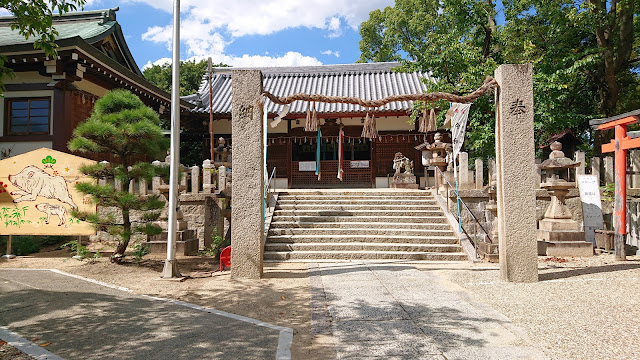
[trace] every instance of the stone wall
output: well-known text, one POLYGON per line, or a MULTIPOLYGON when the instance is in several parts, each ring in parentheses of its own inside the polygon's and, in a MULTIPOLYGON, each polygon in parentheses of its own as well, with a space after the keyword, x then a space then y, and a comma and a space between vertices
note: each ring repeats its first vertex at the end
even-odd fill
POLYGON ((210 248, 214 235, 222 236, 224 229, 223 217, 216 197, 209 194, 184 194, 180 196, 180 207, 183 213, 184 219, 187 222, 189 230, 195 230, 199 245, 199 249, 210 248))
MULTIPOLYGON (((210 248, 214 234, 222 236, 224 229, 223 218, 217 196, 210 194, 182 194, 180 197, 180 207, 189 230, 195 230, 200 249, 210 248)), ((113 216, 115 223, 122 224, 122 214, 119 208, 98 206, 97 211, 100 216, 113 216)), ((110 243, 119 241, 116 237, 111 236, 105 232, 101 231, 91 237, 91 241, 97 241, 110 243)), ((131 216, 131 220, 134 226, 142 224, 142 211, 132 211, 131 216)), ((133 243, 146 241, 146 235, 138 234, 131 238, 133 243)))

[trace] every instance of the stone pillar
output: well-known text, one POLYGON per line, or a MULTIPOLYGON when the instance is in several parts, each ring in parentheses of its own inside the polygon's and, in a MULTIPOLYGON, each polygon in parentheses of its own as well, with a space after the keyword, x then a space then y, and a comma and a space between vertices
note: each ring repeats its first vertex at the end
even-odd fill
POLYGON ((180 171, 182 175, 182 177, 180 180, 180 184, 179 189, 180 187, 185 189, 183 193, 187 191, 188 175, 188 173, 185 168, 181 165, 180 166, 180 171))
POLYGON ((232 164, 233 172, 232 202, 233 200, 231 231, 232 256, 231 277, 257 279, 262 277, 263 270, 264 218, 263 196, 264 186, 264 171, 263 157, 264 153, 263 134, 263 107, 255 102, 262 91, 262 73, 258 70, 232 70, 232 133, 234 154, 232 164))
POLYGON ((484 184, 483 173, 483 163, 482 159, 476 159, 475 162, 475 188, 478 189, 482 189, 484 184))
POLYGON ((640 150, 636 149, 629 151, 629 158, 631 163, 631 167, 633 172, 638 172, 638 174, 633 174, 631 177, 631 182, 630 184, 632 188, 640 188, 640 150))
POLYGON ((532 64, 521 65, 501 65, 495 72, 495 78, 499 86, 496 92, 496 154, 497 176, 497 208, 499 223, 499 258, 501 279, 513 282, 538 282, 536 204, 534 166, 535 154, 533 126, 534 109, 533 99, 532 64))
POLYGON ((576 182, 579 175, 583 175, 585 174, 586 162, 586 157, 584 152, 580 151, 576 151, 575 153, 575 157, 574 161, 579 162, 580 162, 580 164, 576 169, 576 182))
POLYGON ((146 195, 147 195, 147 183, 145 179, 140 179, 139 183, 138 184, 139 194, 143 196, 146 195))
MULTIPOLYGON (((134 192, 135 194, 135 179, 131 179, 128 188, 128 192, 133 194, 134 192)), ((132 171, 132 167, 130 165, 128 168, 129 171, 132 171)))
POLYGON ((614 158, 611 156, 606 156, 604 159, 604 167, 605 171, 604 178, 604 183, 605 185, 614 183, 614 158))
MULTIPOLYGON (((106 185, 107 183, 107 179, 103 177, 99 179, 98 182, 99 185, 106 185)), ((109 162, 105 161, 101 161, 100 164, 104 166, 108 166, 109 164, 109 162)))
POLYGON ((200 193, 199 192, 199 172, 200 170, 198 166, 195 166, 191 167, 191 186, 192 190, 191 193, 196 194, 200 193))
MULTIPOLYGON (((535 189, 539 189, 541 184, 541 180, 542 174, 540 169, 536 166, 535 167, 534 171, 535 181, 535 189)), ((541 159, 537 159, 537 157, 534 162, 535 162, 535 165, 538 165, 542 163, 541 159)))
MULTIPOLYGON (((156 176, 152 178, 152 193, 156 195, 160 194, 160 190, 159 189, 162 182, 161 178, 158 176, 156 176)), ((152 165, 156 166, 160 166, 163 164, 159 161, 157 160, 152 162, 152 165)))
POLYGON ((213 169, 213 165, 212 165, 210 160, 206 159, 208 160, 204 160, 203 165, 203 193, 208 194, 212 193, 212 174, 211 169, 213 169))
POLYGON ((601 184, 601 175, 600 177, 601 169, 601 158, 597 157, 593 157, 591 160, 591 174, 596 176, 597 181, 598 179, 598 184, 601 184))
POLYGON ((465 188, 469 186, 472 182, 470 178, 469 166, 468 157, 468 153, 464 152, 460 152, 458 155, 458 169, 459 183, 461 184, 461 188, 465 188))
POLYGON ((496 175, 496 159, 491 158, 490 160, 489 158, 488 169, 488 176, 489 180, 487 181, 491 182, 491 178, 496 175))
POLYGON ((218 186, 220 191, 222 191, 226 189, 226 174, 227 176, 226 167, 223 165, 219 167, 218 172, 218 186))

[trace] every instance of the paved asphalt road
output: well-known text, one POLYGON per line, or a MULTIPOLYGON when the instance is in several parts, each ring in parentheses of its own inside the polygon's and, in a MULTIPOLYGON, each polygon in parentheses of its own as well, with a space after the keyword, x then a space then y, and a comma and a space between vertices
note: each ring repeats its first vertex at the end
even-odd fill
POLYGON ((172 302, 134 294, 63 274, 45 270, 18 270, 0 269, 0 331, 4 327, 25 339, 38 338, 38 343, 50 343, 45 349, 65 359, 259 359, 290 358, 289 349, 292 329, 283 328, 209 309, 185 306, 190 304, 172 302))

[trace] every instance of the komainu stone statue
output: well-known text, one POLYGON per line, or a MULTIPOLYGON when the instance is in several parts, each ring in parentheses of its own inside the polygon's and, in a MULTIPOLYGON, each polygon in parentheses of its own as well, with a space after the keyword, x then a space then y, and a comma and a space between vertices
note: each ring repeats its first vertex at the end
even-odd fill
POLYGON ((414 162, 410 160, 400 152, 397 152, 394 157, 393 163, 393 167, 395 170, 395 175, 397 175, 401 173, 402 168, 404 168, 404 173, 409 175, 413 175, 413 166, 414 162))
POLYGON ((397 152, 394 157, 393 164, 393 168, 395 169, 395 173, 391 185, 392 188, 401 188, 416 189, 420 186, 416 182, 416 178, 413 172, 413 161, 410 160, 400 152, 397 152), (404 169, 404 172, 401 170, 404 169))

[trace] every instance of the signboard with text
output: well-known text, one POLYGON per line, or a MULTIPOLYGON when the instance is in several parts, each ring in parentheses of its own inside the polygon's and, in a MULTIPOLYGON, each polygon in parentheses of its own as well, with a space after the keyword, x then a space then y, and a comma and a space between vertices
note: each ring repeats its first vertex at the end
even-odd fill
POLYGON ((45 148, 41 148, 27 153, 0 160, 0 234, 5 235, 91 235, 96 233, 91 225, 72 216, 72 209, 78 209, 84 212, 96 212, 96 205, 91 203, 89 197, 78 192, 74 185, 80 182, 90 182, 94 180, 81 173, 79 167, 84 164, 92 164, 96 161, 45 148))
POLYGON ((583 216, 583 222, 586 240, 595 244, 595 229, 603 229, 603 220, 601 199, 600 195, 599 180, 595 175, 579 175, 577 180, 582 204, 583 216))

